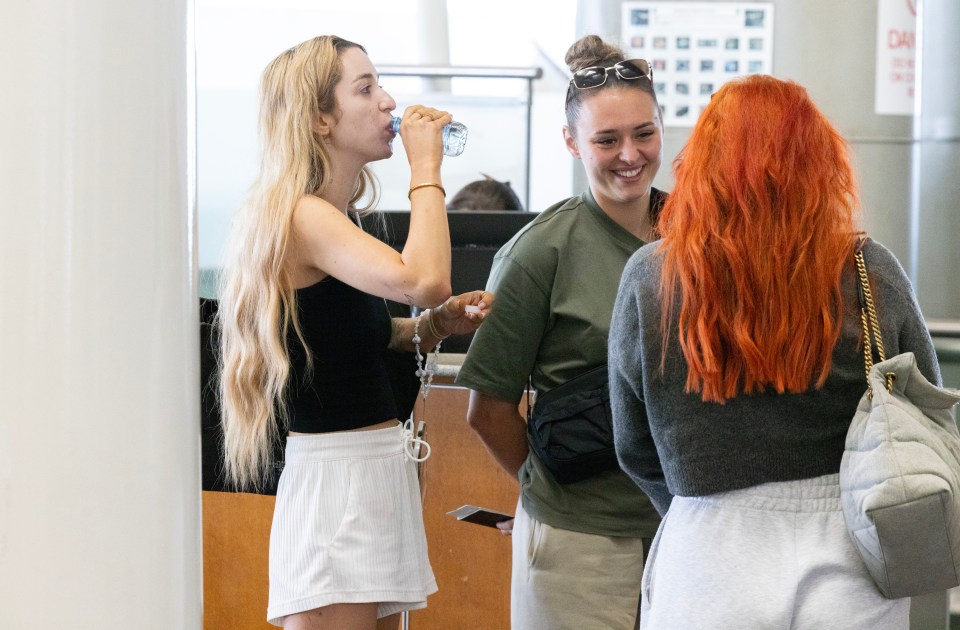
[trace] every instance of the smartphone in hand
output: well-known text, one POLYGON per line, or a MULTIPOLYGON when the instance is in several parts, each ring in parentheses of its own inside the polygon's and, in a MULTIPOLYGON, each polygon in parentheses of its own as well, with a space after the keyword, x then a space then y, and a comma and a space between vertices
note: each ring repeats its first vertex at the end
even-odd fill
POLYGON ((496 528, 497 523, 515 518, 512 515, 471 505, 464 505, 446 514, 453 516, 458 520, 473 523, 484 526, 496 528))

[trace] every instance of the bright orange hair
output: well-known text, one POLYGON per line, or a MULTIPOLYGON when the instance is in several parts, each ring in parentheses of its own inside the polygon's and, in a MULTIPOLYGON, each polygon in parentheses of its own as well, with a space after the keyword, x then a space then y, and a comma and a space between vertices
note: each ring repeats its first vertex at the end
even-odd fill
POLYGON ((858 194, 846 142, 812 102, 803 86, 761 74, 725 83, 702 112, 685 148, 674 162, 675 184, 659 220, 664 261, 661 289, 665 343, 678 291, 680 296, 679 339, 688 368, 686 392, 700 392, 704 401, 722 402, 738 394, 772 389, 778 392, 800 392, 823 385, 830 370, 832 353, 840 333, 843 308, 840 287, 842 270, 853 258, 859 214, 858 194))

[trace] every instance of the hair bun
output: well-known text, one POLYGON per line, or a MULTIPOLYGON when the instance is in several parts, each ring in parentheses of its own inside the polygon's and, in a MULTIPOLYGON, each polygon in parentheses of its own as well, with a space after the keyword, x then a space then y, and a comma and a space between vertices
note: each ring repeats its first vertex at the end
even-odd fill
POLYGON ((625 59, 625 54, 621 48, 603 41, 598 35, 592 34, 583 37, 572 44, 566 52, 565 62, 572 74, 582 69, 593 66, 609 66, 625 59))

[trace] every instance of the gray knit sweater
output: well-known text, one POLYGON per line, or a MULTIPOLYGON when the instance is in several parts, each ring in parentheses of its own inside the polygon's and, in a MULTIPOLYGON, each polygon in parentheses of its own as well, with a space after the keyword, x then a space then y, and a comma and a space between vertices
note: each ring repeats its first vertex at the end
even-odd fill
MULTIPOLYGON (((865 387, 863 356, 859 344, 860 334, 859 305, 852 261, 842 281, 845 310, 841 336, 834 351, 832 368, 824 387, 796 394, 757 393, 740 395, 721 404, 703 402, 698 394, 685 394, 686 366, 676 334, 677 321, 673 321, 664 370, 661 375, 661 309, 658 296, 662 257, 655 252, 660 243, 650 243, 634 253, 624 270, 613 313, 609 342, 610 387, 616 450, 622 467, 651 499, 661 514, 666 513, 673 495, 702 496, 771 482, 803 479, 839 472, 846 432, 865 387)), ((863 250, 879 318, 887 357, 909 351, 915 354, 919 369, 933 383, 940 385, 940 373, 932 343, 905 272, 893 255, 881 245, 868 240, 863 250)))

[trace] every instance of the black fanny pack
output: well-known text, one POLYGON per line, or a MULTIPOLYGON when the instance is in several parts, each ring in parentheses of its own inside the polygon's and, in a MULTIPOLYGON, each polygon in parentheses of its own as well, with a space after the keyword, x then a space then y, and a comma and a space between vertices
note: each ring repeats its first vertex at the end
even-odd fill
POLYGON ((619 468, 614 448, 608 385, 607 366, 603 365, 588 371, 537 397, 533 411, 527 408, 527 427, 530 445, 541 461, 561 484, 571 483, 589 478, 605 471, 619 468))

